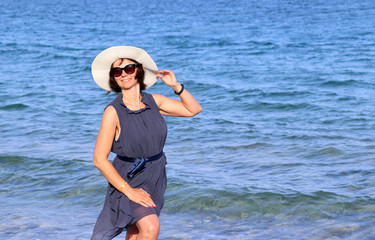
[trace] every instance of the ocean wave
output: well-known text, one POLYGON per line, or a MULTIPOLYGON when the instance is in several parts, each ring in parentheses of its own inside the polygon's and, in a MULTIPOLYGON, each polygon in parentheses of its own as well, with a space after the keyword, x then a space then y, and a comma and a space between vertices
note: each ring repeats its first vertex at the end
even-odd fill
POLYGON ((347 87, 348 86, 352 86, 358 84, 358 81, 351 79, 349 80, 345 80, 341 81, 335 80, 329 80, 322 83, 321 84, 322 87, 338 87, 343 86, 347 87))
POLYGON ((90 194, 99 189, 103 189, 105 183, 101 186, 96 179, 99 175, 96 170, 89 162, 77 159, 61 159, 37 158, 13 155, 10 156, 4 155, 0 157, 1 174, 0 181, 3 187, 2 192, 11 195, 16 195, 28 199, 40 198, 51 199, 65 199, 69 198, 73 201, 83 203, 80 196, 90 194), (28 191, 22 191, 22 189, 14 188, 15 184, 21 185, 28 188, 28 191))
POLYGON ((27 108, 29 108, 29 106, 25 104, 19 103, 15 104, 10 104, 0 107, 1 110, 23 110, 27 108))
POLYGON ((319 149, 309 154, 311 155, 308 156, 312 157, 323 156, 323 155, 330 156, 341 156, 345 155, 345 152, 342 150, 336 147, 325 147, 321 149, 319 149))
POLYGON ((287 111, 300 110, 302 109, 307 110, 311 110, 318 109, 320 108, 316 105, 309 103, 303 102, 299 103, 295 103, 273 102, 269 102, 262 100, 257 100, 252 104, 248 104, 250 105, 246 106, 246 110, 260 110, 264 111, 269 110, 278 110, 287 111))
POLYGON ((257 142, 256 143, 244 144, 240 144, 232 146, 229 146, 227 145, 220 147, 224 150, 236 151, 237 150, 254 149, 258 149, 266 147, 270 147, 271 145, 267 143, 257 142))
POLYGON ((166 211, 171 212, 198 212, 216 216, 217 218, 228 219, 240 219, 258 216, 273 216, 277 218, 285 219, 302 216, 307 220, 314 220, 322 218, 333 218, 342 211, 356 212, 369 210, 368 207, 375 203, 375 199, 370 197, 353 199, 345 196, 341 196, 332 192, 322 191, 313 192, 308 194, 299 192, 291 193, 261 192, 252 192, 245 189, 227 190, 204 189, 184 186, 167 192, 166 199, 166 211))

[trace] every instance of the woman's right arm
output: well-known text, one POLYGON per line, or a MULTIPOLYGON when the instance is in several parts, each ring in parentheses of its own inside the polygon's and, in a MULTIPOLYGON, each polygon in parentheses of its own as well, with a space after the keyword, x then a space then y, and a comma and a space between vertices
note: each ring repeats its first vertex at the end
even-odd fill
POLYGON ((146 207, 154 207, 155 205, 150 196, 147 192, 142 189, 134 189, 129 186, 126 182, 120 175, 108 159, 112 146, 113 140, 115 136, 116 131, 116 127, 118 124, 118 119, 116 111, 112 106, 108 106, 104 112, 99 132, 97 138, 94 150, 93 163, 95 167, 99 170, 108 181, 110 183, 120 191, 121 191, 131 200, 146 207))

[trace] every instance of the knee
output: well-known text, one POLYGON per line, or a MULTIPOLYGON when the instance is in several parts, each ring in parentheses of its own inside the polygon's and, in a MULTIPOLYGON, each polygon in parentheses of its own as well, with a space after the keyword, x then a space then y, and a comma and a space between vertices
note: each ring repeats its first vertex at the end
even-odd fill
POLYGON ((152 217, 148 219, 147 218, 142 220, 144 221, 140 221, 140 223, 138 227, 139 232, 139 236, 143 239, 155 240, 158 237, 160 228, 160 223, 157 217, 155 218, 152 217))
POLYGON ((160 228, 160 224, 158 220, 157 222, 153 222, 149 224, 143 229, 144 233, 144 235, 150 237, 147 239, 155 239, 156 236, 156 239, 159 233, 160 228))

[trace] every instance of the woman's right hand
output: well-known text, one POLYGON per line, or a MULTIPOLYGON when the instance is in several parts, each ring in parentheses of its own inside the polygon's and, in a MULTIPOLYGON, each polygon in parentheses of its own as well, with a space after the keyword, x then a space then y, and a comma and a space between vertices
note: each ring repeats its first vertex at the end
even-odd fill
POLYGON ((155 208, 156 206, 152 199, 151 200, 151 195, 150 195, 144 190, 140 188, 132 188, 132 189, 128 191, 127 190, 125 195, 132 201, 141 205, 145 207, 151 207, 155 208))

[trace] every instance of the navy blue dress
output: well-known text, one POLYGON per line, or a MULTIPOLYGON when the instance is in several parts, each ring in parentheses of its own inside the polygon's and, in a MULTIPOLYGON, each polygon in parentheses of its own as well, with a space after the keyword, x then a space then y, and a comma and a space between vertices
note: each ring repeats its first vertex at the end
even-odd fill
MULTIPOLYGON (((166 171, 165 172, 166 158, 164 154, 160 159, 146 163, 145 168, 142 172, 136 175, 130 180, 127 177, 127 172, 134 163, 121 160, 117 157, 113 160, 112 164, 122 177, 133 188, 141 188, 151 195, 151 197, 155 204, 156 208, 147 207, 147 208, 129 200, 124 194, 120 192, 113 186, 109 183, 103 208, 98 218, 93 231, 92 240, 98 240, 111 239, 118 235, 128 227, 134 224, 139 220, 147 215, 154 214, 159 215, 164 203, 164 195, 167 184, 166 171)), ((142 97, 141 101, 145 104, 144 108, 135 111, 128 109, 122 100, 122 93, 119 93, 117 97, 109 104, 115 108, 120 122, 120 131, 118 139, 115 139, 112 146, 112 152, 118 155, 133 158, 138 158, 155 156, 163 150, 167 134, 167 127, 163 117, 161 115, 152 95, 147 93, 141 92, 142 97)))

